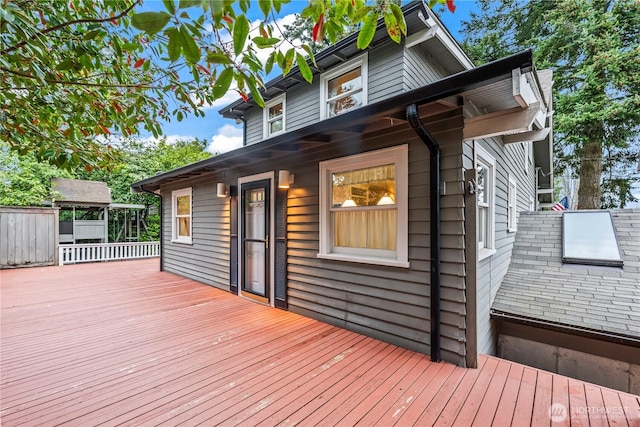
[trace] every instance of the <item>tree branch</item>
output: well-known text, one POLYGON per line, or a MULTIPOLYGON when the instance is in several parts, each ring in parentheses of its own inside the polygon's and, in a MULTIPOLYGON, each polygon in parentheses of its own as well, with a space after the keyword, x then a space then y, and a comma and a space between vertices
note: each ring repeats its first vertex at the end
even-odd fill
POLYGON ((119 19, 127 15, 137 5, 141 3, 141 0, 136 0, 132 5, 119 14, 113 17, 96 19, 81 19, 65 22, 45 29, 24 40, 19 43, 4 50, 0 51, 0 55, 5 55, 24 46, 33 40, 51 32, 55 31, 68 26, 85 23, 102 23, 119 19))
MULTIPOLYGON (((154 89, 160 89, 160 87, 149 85, 151 84, 107 84, 87 82, 62 80, 44 79, 44 82, 52 84, 68 85, 88 87, 118 88, 131 88, 154 89)), ((17 71, 8 69, 4 67, 0 67, 0 70, 9 73, 35 80, 41 80, 32 75, 17 71)), ((28 88, 19 88, 20 89, 29 90, 28 88)), ((18 90, 18 88, 10 88, 18 90)))

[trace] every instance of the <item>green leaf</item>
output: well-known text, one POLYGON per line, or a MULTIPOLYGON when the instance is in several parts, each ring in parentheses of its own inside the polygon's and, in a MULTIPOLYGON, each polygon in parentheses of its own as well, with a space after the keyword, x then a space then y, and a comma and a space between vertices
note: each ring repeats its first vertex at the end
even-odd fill
POLYGON ((295 56, 295 49, 291 48, 286 53, 284 57, 284 61, 282 70, 283 74, 284 75, 288 74, 292 68, 295 56))
POLYGON ((389 5, 394 16, 399 26, 401 33, 406 36, 407 32, 406 22, 404 16, 404 15, 401 9, 397 4, 393 3, 389 5))
POLYGON ((277 43, 280 42, 280 39, 272 37, 268 38, 257 36, 258 37, 253 37, 252 40, 254 42, 258 48, 262 49, 271 47, 277 43))
POLYGON ((397 21, 394 15, 390 13, 385 13, 384 18, 385 25, 388 33, 391 39, 396 43, 400 43, 401 39, 401 34, 399 26, 397 21))
POLYGON ((193 64, 197 63, 201 57, 201 53, 200 49, 192 35, 188 31, 187 26, 182 26, 180 29, 180 33, 182 33, 183 39, 182 48, 185 58, 189 64, 193 64))
POLYGON ((264 107, 265 103, 261 93, 260 92, 257 87, 256 82, 253 78, 242 73, 242 76, 250 90, 251 96, 258 106, 264 107))
POLYGON ((232 61, 224 54, 216 52, 209 52, 207 53, 207 57, 206 59, 208 63, 226 65, 231 65, 232 61))
POLYGON ((271 0, 258 0, 258 3, 260 8, 264 15, 265 19, 267 19, 271 10, 272 3, 271 0))
POLYGON ((265 70, 266 74, 268 74, 272 71, 274 63, 275 58, 276 56, 276 52, 274 51, 272 51, 269 56, 266 62, 265 66, 265 70))
POLYGON ((233 70, 230 68, 225 68, 220 74, 217 79, 213 87, 213 93, 214 99, 218 99, 224 96, 228 91, 232 81, 233 77, 233 70))
POLYGON ((244 48, 248 35, 250 28, 249 23, 245 15, 242 14, 237 17, 233 26, 233 40, 234 52, 236 56, 239 56, 242 52, 244 48))
POLYGON ((221 0, 210 0, 211 11, 212 15, 216 22, 220 22, 222 18, 224 10, 224 2, 221 0))
POLYGON ((174 0, 163 0, 163 3, 167 11, 172 15, 176 13, 175 5, 174 0))
POLYGON ((198 7, 202 4, 202 0, 179 0, 178 9, 183 9, 191 7, 198 7))
POLYGON ((377 21, 377 15, 375 11, 366 16, 359 34, 357 40, 357 48, 364 49, 369 46, 374 36, 376 31, 377 21))
POLYGON ((314 56, 313 51, 309 45, 305 44, 303 44, 302 47, 306 52, 311 60, 313 65, 317 68, 317 64, 314 56))
POLYGON ((298 66, 301 73, 303 77, 308 83, 312 83, 313 78, 313 74, 312 71, 309 66, 305 57, 299 53, 296 53, 297 63, 298 66))
POLYGON ((155 34, 164 28, 171 18, 171 15, 165 12, 141 12, 143 13, 138 13, 132 16, 131 23, 136 29, 143 31, 149 34, 155 34))
POLYGON ((167 29, 168 39, 167 49, 170 62, 174 62, 179 59, 182 52, 183 46, 183 36, 178 30, 174 28, 167 29))

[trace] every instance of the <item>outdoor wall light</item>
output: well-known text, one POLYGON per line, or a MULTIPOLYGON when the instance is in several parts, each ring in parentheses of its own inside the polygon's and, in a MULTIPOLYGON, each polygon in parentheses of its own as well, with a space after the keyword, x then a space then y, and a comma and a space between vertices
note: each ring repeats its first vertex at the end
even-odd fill
POLYGON ((294 174, 292 174, 287 170, 279 170, 278 173, 278 188, 285 189, 291 188, 290 187, 290 185, 294 183, 294 174))
POLYGON ((229 193, 225 184, 226 183, 219 183, 221 182, 217 183, 217 194, 216 192, 217 197, 228 197, 229 195, 229 193))

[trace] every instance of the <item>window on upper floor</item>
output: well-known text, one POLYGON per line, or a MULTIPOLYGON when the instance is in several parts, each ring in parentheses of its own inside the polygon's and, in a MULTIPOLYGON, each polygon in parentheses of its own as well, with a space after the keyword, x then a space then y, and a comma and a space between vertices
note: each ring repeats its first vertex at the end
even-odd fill
POLYGON ((365 54, 345 63, 333 70, 322 75, 320 84, 321 114, 321 119, 329 118, 341 114, 350 110, 367 104, 367 72, 368 56, 365 52, 365 54))
POLYGON ((172 242, 192 244, 192 187, 172 191, 172 242))
POLYGON ((408 256, 408 147, 405 145, 323 162, 320 163, 320 250, 318 256, 320 258, 403 267, 409 267, 408 256))
POLYGON ((286 101, 285 94, 282 95, 270 100, 265 103, 264 114, 264 138, 268 138, 285 131, 286 129, 285 123, 286 101))
POLYGON ((515 232, 517 228, 517 184, 515 179, 509 174, 508 184, 507 205, 507 220, 508 224, 507 227, 509 232, 515 232))
POLYGON ((495 228, 494 224, 495 212, 495 159, 488 152, 478 145, 476 145, 477 206, 478 206, 477 222, 478 258, 480 260, 489 256, 495 253, 495 228))

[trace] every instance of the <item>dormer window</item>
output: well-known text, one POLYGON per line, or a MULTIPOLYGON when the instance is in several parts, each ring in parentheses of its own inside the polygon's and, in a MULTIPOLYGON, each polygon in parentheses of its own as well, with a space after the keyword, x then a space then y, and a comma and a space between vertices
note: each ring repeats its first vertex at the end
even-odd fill
POLYGON ((330 72, 325 74, 321 78, 321 119, 330 118, 367 104, 367 68, 368 56, 365 54, 353 60, 349 61, 330 72))
POLYGON ((281 95, 265 103, 264 114, 264 137, 268 138, 285 131, 285 95, 281 95))

